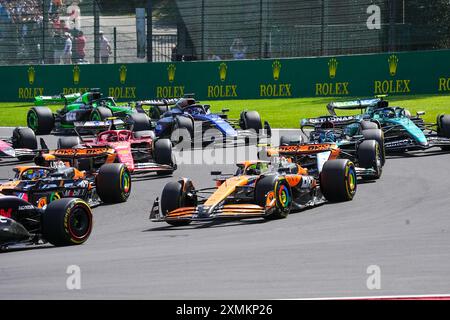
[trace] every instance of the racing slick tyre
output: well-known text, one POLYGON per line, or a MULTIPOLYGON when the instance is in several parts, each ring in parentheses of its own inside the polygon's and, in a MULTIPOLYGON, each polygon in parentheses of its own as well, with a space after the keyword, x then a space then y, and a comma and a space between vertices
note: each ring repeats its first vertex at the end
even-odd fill
POLYGON ((107 108, 103 107, 97 107, 91 112, 90 119, 92 121, 100 121, 105 120, 114 116, 111 110, 107 108))
POLYGON ((240 125, 243 130, 253 130, 258 134, 262 129, 262 125, 261 118, 258 112, 256 111, 243 111, 240 115, 240 125))
POLYGON ((146 131, 151 130, 151 125, 149 119, 147 115, 142 113, 135 113, 128 115, 125 121, 127 123, 132 126, 132 131, 136 132, 139 131, 146 131))
MULTIPOLYGON (((34 131, 29 128, 18 127, 14 129, 12 137, 12 144, 13 148, 18 149, 26 149, 37 150, 37 140, 34 131)), ((34 159, 35 155, 27 155, 23 156, 16 157, 21 161, 26 161, 34 159)))
POLYGON ((157 120, 161 119, 161 118, 165 112, 169 111, 169 107, 167 106, 151 106, 149 110, 149 114, 152 120, 157 120))
POLYGON ((174 120, 174 125, 171 134, 170 140, 175 144, 179 143, 185 139, 189 139, 189 143, 193 143, 194 131, 194 122, 191 118, 183 116, 176 116, 174 120))
POLYGON ((363 130, 362 133, 364 140, 373 140, 377 141, 380 147, 381 154, 382 158, 382 166, 384 166, 386 158, 385 153, 385 147, 384 134, 382 130, 380 129, 366 129, 368 130, 363 130))
POLYGON ((33 107, 28 111, 27 116, 27 126, 37 134, 40 135, 50 134, 54 127, 54 117, 52 112, 50 108, 44 107, 33 107))
POLYGON ((147 138, 154 140, 156 139, 156 137, 154 131, 150 130, 141 130, 143 131, 138 131, 134 132, 134 136, 136 139, 147 138))
POLYGON ((326 161, 320 174, 320 186, 322 193, 327 200, 331 202, 340 202, 352 200, 356 192, 357 186, 357 178, 355 166, 349 159, 337 159, 335 160, 330 160, 326 161))
POLYGON ((60 149, 70 149, 74 147, 79 145, 81 142, 79 137, 75 136, 68 136, 66 137, 60 137, 57 142, 57 148, 60 149))
MULTIPOLYGON (((197 197, 191 197, 187 194, 194 189, 192 182, 189 180, 184 181, 170 182, 165 185, 162 192, 160 205, 162 214, 165 216, 170 212, 179 208, 186 207, 195 207, 197 204, 197 197)), ((174 226, 182 226, 190 224, 192 220, 166 220, 167 223, 174 226)))
MULTIPOLYGON (((153 153, 155 161, 157 164, 161 164, 168 165, 173 167, 175 163, 174 158, 174 156, 172 152, 172 144, 170 140, 168 139, 159 139, 154 142, 153 151, 153 153)), ((158 175, 168 175, 173 173, 173 170, 164 170, 160 171, 156 171, 158 175)))
POLYGON ((380 147, 377 141, 373 140, 364 140, 358 147, 357 152, 357 156, 358 166, 362 168, 369 169, 375 169, 375 175, 364 175, 361 177, 365 180, 371 180, 380 179, 382 172, 382 159, 380 147))
POLYGON ((282 136, 281 135, 279 144, 280 146, 284 146, 297 145, 303 143, 303 136, 299 135, 300 136, 282 136))
POLYGON ((101 166, 97 175, 96 180, 96 185, 97 193, 102 201, 105 203, 115 203, 126 202, 131 192, 131 178, 130 173, 124 164, 120 163, 109 163, 101 166))
POLYGON ((378 129, 380 129, 377 123, 370 121, 361 121, 360 126, 361 126, 361 130, 378 129))
POLYGON ((255 191, 255 200, 256 204, 264 208, 275 200, 275 204, 273 208, 268 209, 270 213, 263 218, 269 220, 286 218, 290 213, 292 205, 292 192, 290 186, 284 178, 276 175, 267 175, 269 176, 264 176, 256 182, 255 191))
MULTIPOLYGON (((438 128, 438 134, 443 137, 448 138, 450 138, 450 115, 439 115, 437 120, 438 128)), ((450 146, 444 146, 440 148, 445 151, 450 151, 450 146)))
POLYGON ((43 239, 56 246, 61 246, 78 245, 83 243, 88 239, 92 229, 92 213, 90 207, 83 200, 75 198, 64 198, 50 203, 45 210, 42 216, 42 229, 43 239))

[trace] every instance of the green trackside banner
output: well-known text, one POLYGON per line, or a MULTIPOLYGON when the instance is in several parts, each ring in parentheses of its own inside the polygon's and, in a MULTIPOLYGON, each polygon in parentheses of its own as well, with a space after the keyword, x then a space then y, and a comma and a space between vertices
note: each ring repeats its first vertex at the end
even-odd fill
POLYGON ((428 94, 442 94, 450 92, 450 50, 396 53, 312 58, 226 61, 150 63, 94 65, 52 65, 10 66, 0 67, 1 82, 0 91, 0 101, 31 101, 35 95, 55 95, 61 93, 67 94, 86 91, 91 88, 100 88, 105 95, 112 96, 121 101, 129 101, 147 99, 174 98, 193 92, 200 100, 278 98, 359 96, 364 97, 380 94, 401 95, 428 94))

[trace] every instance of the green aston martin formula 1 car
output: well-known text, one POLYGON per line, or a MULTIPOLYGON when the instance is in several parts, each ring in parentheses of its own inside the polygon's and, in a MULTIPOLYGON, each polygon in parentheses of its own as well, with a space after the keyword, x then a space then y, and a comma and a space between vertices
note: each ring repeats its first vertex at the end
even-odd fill
POLYGON ((75 122, 92 122, 105 120, 112 117, 123 119, 132 124, 135 131, 150 130, 151 128, 149 118, 142 108, 130 104, 118 105, 112 97, 104 97, 98 89, 93 89, 83 94, 77 93, 69 95, 43 96, 35 97, 35 106, 28 111, 27 118, 27 125, 37 134, 48 134, 52 132, 69 132, 73 130, 75 122), (46 106, 51 104, 64 104, 63 108, 53 113, 51 109, 46 106))

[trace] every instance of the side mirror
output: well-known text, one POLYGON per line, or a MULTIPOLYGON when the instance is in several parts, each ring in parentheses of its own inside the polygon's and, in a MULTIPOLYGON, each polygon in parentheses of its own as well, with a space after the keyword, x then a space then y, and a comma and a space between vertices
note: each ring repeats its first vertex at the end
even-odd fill
POLYGON ((211 106, 209 105, 204 105, 205 112, 206 111, 208 111, 209 110, 211 106))
POLYGON ((230 109, 222 109, 222 113, 226 113, 230 111, 230 109))
POLYGON ((426 114, 426 112, 424 111, 419 111, 415 114, 418 116, 422 116, 426 114))

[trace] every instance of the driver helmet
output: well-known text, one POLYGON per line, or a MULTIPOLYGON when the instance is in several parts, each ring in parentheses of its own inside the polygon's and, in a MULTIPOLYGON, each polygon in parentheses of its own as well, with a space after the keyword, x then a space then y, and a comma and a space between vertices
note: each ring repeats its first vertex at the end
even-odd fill
POLYGON ((389 118, 394 118, 395 116, 395 112, 394 110, 389 108, 385 108, 384 110, 383 108, 383 116, 389 118))
POLYGON ((46 177, 45 176, 45 172, 46 173, 44 169, 28 169, 23 173, 22 178, 26 180, 35 180, 46 177))
POLYGON ((259 175, 261 174, 261 170, 259 169, 257 164, 251 164, 253 165, 248 166, 246 172, 247 175, 259 175))
POLYGON ((325 130, 321 132, 320 133, 318 138, 319 142, 320 143, 324 143, 335 142, 336 140, 336 138, 334 132, 331 130, 325 130))
POLYGON ((181 109, 182 109, 186 108, 189 104, 187 99, 183 98, 182 98, 178 100, 175 106, 181 109))

